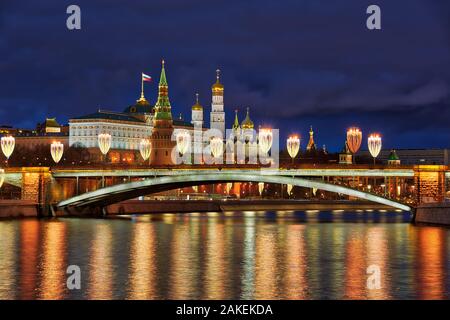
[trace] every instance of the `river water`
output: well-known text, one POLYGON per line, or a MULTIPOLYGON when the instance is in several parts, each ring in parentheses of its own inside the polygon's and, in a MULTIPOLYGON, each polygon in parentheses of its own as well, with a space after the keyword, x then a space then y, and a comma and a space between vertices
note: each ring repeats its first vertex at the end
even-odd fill
POLYGON ((44 220, 26 219, 0 222, 0 299, 414 299, 448 299, 450 295, 450 229, 428 226, 414 226, 408 223, 410 216, 404 213, 377 211, 344 212, 340 211, 326 212, 280 212, 247 212, 168 214, 117 217, 108 219, 81 219, 71 218, 44 220), (67 290, 68 265, 79 266, 81 273, 81 290, 67 290))

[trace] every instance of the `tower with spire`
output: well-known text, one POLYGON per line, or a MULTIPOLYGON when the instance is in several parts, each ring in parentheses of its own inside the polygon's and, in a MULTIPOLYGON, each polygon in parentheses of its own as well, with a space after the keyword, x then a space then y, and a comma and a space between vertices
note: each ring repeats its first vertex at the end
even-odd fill
POLYGON ((218 68, 216 71, 216 82, 212 86, 212 109, 210 115, 210 129, 217 129, 221 131, 224 138, 225 138, 225 123, 224 100, 224 86, 220 82, 220 71, 218 68))
POLYGON ((199 102, 199 95, 197 92, 196 97, 196 103, 192 107, 192 112, 191 116, 192 118, 191 122, 194 127, 194 138, 193 136, 194 146, 193 150, 194 156, 194 164, 202 164, 202 144, 203 138, 202 134, 203 126, 203 106, 199 102))
POLYGON ((306 151, 315 151, 317 149, 316 145, 314 141, 314 132, 312 126, 310 128, 309 134, 310 136, 308 144, 306 149, 308 150, 306 151))
POLYGON ((172 141, 173 127, 173 123, 170 103, 168 93, 168 85, 165 72, 165 63, 163 59, 161 74, 159 84, 158 98, 154 108, 153 129, 151 138, 152 144, 151 163, 157 165, 168 165, 173 164, 171 155, 172 151, 176 144, 176 142, 172 141))

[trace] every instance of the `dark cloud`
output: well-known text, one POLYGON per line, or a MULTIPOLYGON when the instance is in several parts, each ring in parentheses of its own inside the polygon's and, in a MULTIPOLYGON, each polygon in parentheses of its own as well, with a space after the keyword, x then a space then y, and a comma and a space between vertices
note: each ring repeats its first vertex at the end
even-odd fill
MULTIPOLYGON (((217 67, 222 68, 226 94, 227 121, 231 123, 234 109, 250 106, 252 116, 257 122, 282 128, 282 136, 295 131, 306 134, 310 124, 316 125, 321 141, 336 149, 340 147, 346 126, 357 124, 365 130, 381 131, 389 145, 403 147, 448 147, 450 138, 447 128, 450 120, 449 104, 450 94, 450 5, 448 1, 428 0, 376 1, 382 8, 383 30, 372 32, 365 29, 366 9, 373 2, 359 0, 337 1, 322 0, 244 1, 157 0, 149 1, 5 1, 0 2, 0 123, 9 123, 21 126, 32 126, 46 116, 56 116, 63 121, 75 115, 91 112, 99 107, 120 110, 138 98, 140 87, 139 72, 144 71, 158 79, 161 57, 166 59, 171 99, 175 113, 183 112, 187 116, 197 90, 206 108, 210 102, 210 88, 217 67), (67 5, 76 3, 82 8, 82 31, 69 32, 65 26, 67 5)), ((147 96, 153 102, 156 97, 156 83, 147 87, 147 96)))

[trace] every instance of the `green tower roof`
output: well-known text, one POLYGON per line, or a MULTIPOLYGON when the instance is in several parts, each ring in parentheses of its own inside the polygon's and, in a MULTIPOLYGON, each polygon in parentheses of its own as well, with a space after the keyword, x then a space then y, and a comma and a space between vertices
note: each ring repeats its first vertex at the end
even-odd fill
POLYGON ((171 107, 168 95, 168 85, 165 72, 165 63, 163 59, 162 63, 162 67, 159 85, 158 99, 155 105, 155 115, 154 120, 172 120, 171 107))

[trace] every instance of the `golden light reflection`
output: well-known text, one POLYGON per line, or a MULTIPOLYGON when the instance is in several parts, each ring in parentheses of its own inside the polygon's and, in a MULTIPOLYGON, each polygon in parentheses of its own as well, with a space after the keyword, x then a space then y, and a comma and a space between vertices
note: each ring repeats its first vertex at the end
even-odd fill
POLYGON ((67 251, 66 244, 66 226, 65 222, 53 221, 44 224, 43 237, 43 253, 42 262, 41 285, 39 296, 40 299, 49 300, 60 299, 64 298, 66 287, 66 268, 67 270, 66 255, 67 251))
POLYGON ((305 225, 292 225, 288 227, 287 234, 287 243, 285 251, 286 255, 286 275, 284 279, 284 286, 285 298, 290 299, 303 299, 307 298, 307 289, 308 287, 306 275, 307 269, 307 256, 305 242, 305 225))
POLYGON ((276 296, 278 288, 276 281, 277 277, 276 250, 276 233, 269 229, 265 230, 261 230, 264 228, 259 228, 259 234, 256 235, 256 246, 255 269, 255 299, 270 299, 276 296))
MULTIPOLYGON (((389 290, 390 276, 388 268, 388 242, 385 228, 379 227, 370 227, 367 233, 366 239, 367 261, 366 268, 370 266, 377 266, 380 271, 380 288, 367 290, 367 298, 372 299, 389 299, 390 295, 389 290)), ((370 275, 366 274, 366 278, 370 275)))
POLYGON ((345 262, 346 266, 345 281, 345 299, 362 299, 365 293, 366 283, 365 253, 364 243, 360 232, 355 231, 351 233, 349 238, 346 243, 346 255, 345 262))
POLYGON ((111 299, 113 293, 114 263, 112 255, 113 246, 111 224, 105 223, 99 223, 95 226, 93 243, 90 251, 89 280, 89 288, 88 293, 89 299, 111 299))
POLYGON ((194 282, 191 276, 191 272, 194 267, 192 264, 191 257, 192 252, 190 247, 189 232, 189 227, 186 225, 180 225, 174 230, 174 234, 171 243, 171 258, 169 279, 171 284, 169 299, 190 299, 191 285, 194 282))
POLYGON ((445 253, 446 229, 435 227, 420 227, 418 231, 417 245, 418 251, 417 264, 418 262, 417 275, 418 293, 420 299, 445 299, 445 284, 446 276, 445 272, 446 264, 445 253))
POLYGON ((209 217, 207 227, 206 250, 205 269, 205 277, 204 281, 205 291, 205 297, 202 299, 225 299, 227 296, 225 290, 225 283, 226 279, 224 270, 225 270, 224 256, 225 250, 224 229, 224 225, 219 222, 217 217, 209 217))
POLYGON ((11 299, 15 299, 15 286, 16 248, 15 244, 16 234, 16 230, 14 224, 9 222, 2 222, 0 225, 0 278, 1 282, 0 289, 0 300, 11 299))
POLYGON ((21 290, 20 295, 20 299, 30 300, 35 298, 35 290, 37 286, 37 272, 36 267, 38 263, 40 227, 40 222, 37 220, 24 220, 20 226, 20 268, 21 266, 20 275, 20 284, 21 290))
POLYGON ((156 247, 154 224, 143 222, 133 223, 133 233, 130 254, 130 269, 129 280, 130 286, 128 298, 135 300, 154 299, 157 295, 155 286, 157 270, 156 265, 156 247))

